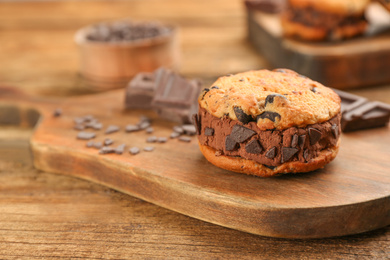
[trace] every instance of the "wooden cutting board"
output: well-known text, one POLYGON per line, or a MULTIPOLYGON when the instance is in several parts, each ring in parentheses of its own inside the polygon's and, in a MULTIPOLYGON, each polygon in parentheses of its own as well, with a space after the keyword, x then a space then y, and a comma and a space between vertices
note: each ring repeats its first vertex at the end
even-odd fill
POLYGON ((151 144, 144 142, 149 135, 145 132, 125 133, 124 126, 131 123, 137 123, 141 114, 148 115, 153 119, 154 136, 169 136, 175 124, 160 120, 151 111, 124 111, 124 90, 118 90, 101 94, 48 101, 43 99, 31 99, 11 89, 0 88, 0 123, 24 126, 33 125, 41 115, 31 139, 31 147, 35 167, 45 171, 69 175, 92 181, 186 215, 223 226, 265 236, 289 238, 319 238, 352 234, 376 229, 390 224, 390 131, 388 127, 345 134, 342 135, 342 143, 339 154, 335 160, 323 169, 308 173, 269 178, 262 178, 235 173, 220 169, 207 162, 200 152, 195 138, 189 143, 180 142, 176 139, 170 139, 167 143, 151 144), (125 142, 127 150, 131 146, 145 147, 151 145, 155 147, 154 152, 142 152, 137 155, 132 155, 127 152, 121 155, 114 154, 100 155, 96 149, 86 147, 86 141, 76 139, 77 131, 73 130, 73 118, 89 114, 93 115, 107 127, 110 123, 121 126, 120 132, 104 135, 104 129, 97 131, 96 142, 108 137, 115 141, 114 146, 125 142), (53 117, 54 108, 62 108, 63 114, 59 117, 53 117))

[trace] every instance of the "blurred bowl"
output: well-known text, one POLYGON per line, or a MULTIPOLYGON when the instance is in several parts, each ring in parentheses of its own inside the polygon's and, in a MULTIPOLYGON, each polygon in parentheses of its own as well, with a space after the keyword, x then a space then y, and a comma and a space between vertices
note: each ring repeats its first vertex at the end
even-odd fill
POLYGON ((75 41, 79 48, 81 66, 80 68, 81 74, 86 81, 87 85, 95 90, 107 90, 117 88, 125 87, 132 77, 141 72, 151 72, 160 67, 165 67, 174 70, 178 70, 180 59, 180 55, 178 29, 176 27, 164 25, 157 22, 136 22, 127 20, 103 23, 88 26, 78 30, 75 36, 75 41), (141 38, 133 40, 107 41, 91 40, 90 37, 94 30, 99 26, 109 26, 118 22, 141 26, 153 24, 162 28, 166 29, 163 34, 147 38, 141 38))

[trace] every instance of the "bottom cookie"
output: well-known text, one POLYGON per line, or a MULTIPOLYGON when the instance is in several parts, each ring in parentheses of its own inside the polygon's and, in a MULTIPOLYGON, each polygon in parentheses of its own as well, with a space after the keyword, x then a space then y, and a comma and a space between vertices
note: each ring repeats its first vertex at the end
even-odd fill
POLYGON ((323 167, 334 159, 338 153, 340 140, 338 140, 337 145, 333 147, 322 150, 317 157, 313 158, 308 162, 301 162, 297 161, 287 162, 275 167, 276 168, 271 169, 266 166, 251 160, 240 157, 233 157, 222 155, 218 155, 217 150, 205 145, 199 144, 200 149, 202 153, 208 161, 218 167, 235 172, 264 177, 269 177, 289 173, 309 172, 323 167))

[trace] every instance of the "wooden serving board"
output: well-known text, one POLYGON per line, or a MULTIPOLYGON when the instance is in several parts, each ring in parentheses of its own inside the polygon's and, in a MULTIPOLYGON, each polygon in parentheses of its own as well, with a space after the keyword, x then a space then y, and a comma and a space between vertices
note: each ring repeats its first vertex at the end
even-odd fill
POLYGON ((388 127, 346 134, 342 134, 342 143, 338 157, 323 169, 308 173, 269 178, 262 178, 235 173, 220 169, 207 162, 200 152, 195 137, 189 144, 173 139, 164 144, 147 144, 145 140, 149 134, 144 132, 126 133, 123 129, 126 124, 138 122, 140 114, 145 114, 153 118, 154 136, 169 136, 174 124, 159 119, 150 111, 124 111, 124 91, 120 90, 89 96, 75 97, 54 101, 31 99, 9 89, 0 89, 0 124, 33 125, 41 114, 31 140, 31 149, 33 154, 35 167, 45 171, 69 175, 92 181, 186 215, 223 226, 265 236, 288 238, 319 238, 352 234, 376 229, 390 224, 390 131, 388 127), (114 154, 100 155, 96 149, 86 147, 86 141, 76 139, 77 131, 73 130, 73 118, 92 114, 106 126, 113 123, 122 127, 120 132, 104 135, 104 129, 97 131, 96 142, 108 137, 114 140, 116 144, 125 143, 127 147, 134 146, 143 147, 153 145, 156 150, 133 155, 127 152, 121 155, 114 154), (60 108, 64 111, 61 117, 53 117, 54 108, 60 108))
POLYGON ((390 82, 390 75, 389 71, 390 63, 390 14, 382 7, 377 3, 372 3, 367 10, 367 15, 370 21, 370 26, 366 35, 347 40, 335 42, 310 42, 284 38, 281 27, 279 14, 270 14, 249 10, 247 12, 247 20, 249 38, 259 52, 271 63, 273 67, 288 68, 294 70, 303 75, 320 82, 327 86, 341 89, 387 83, 390 82))

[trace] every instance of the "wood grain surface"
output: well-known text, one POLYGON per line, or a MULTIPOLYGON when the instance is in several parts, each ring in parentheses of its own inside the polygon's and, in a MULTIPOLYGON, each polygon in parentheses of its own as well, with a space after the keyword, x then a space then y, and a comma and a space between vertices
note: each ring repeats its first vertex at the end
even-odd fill
MULTIPOLYGON (((26 121, 24 127, 0 126, 0 255, 6 259, 79 258, 126 259, 142 258, 249 259, 257 258, 274 259, 389 259, 390 227, 362 234, 330 239, 298 240, 267 238, 225 228, 185 216, 102 186, 71 177, 43 172, 33 167, 29 145, 29 140, 33 132, 26 121)), ((183 62, 181 70, 186 76, 197 76, 210 83, 219 75, 256 68, 270 68, 266 60, 256 52, 246 38, 245 12, 241 1, 204 0, 199 1, 183 0, 116 1, 94 1, 18 2, 0 2, 0 82, 22 89, 36 96, 44 95, 48 97, 92 93, 85 86, 85 82, 77 75, 79 70, 77 48, 73 42, 73 36, 76 30, 86 25, 104 20, 131 17, 139 19, 155 19, 178 24, 181 29, 182 54, 183 62)), ((390 84, 348 90, 371 99, 390 103, 390 84)))

